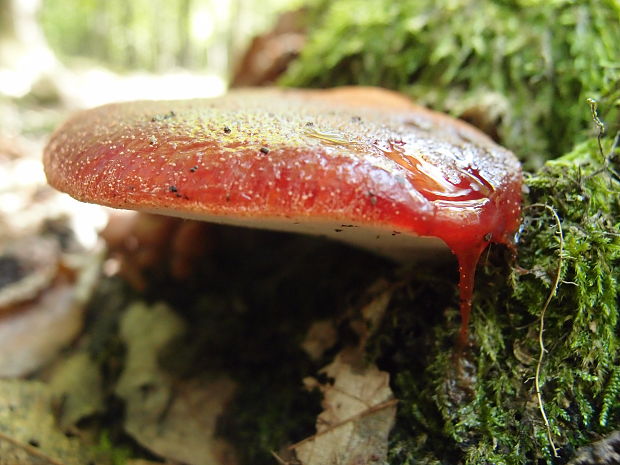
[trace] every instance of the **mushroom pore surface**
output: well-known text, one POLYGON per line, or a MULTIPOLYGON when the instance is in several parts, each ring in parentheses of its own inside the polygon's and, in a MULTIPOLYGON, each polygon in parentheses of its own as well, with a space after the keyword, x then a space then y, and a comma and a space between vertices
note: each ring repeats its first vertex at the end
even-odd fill
POLYGON ((348 87, 325 90, 298 90, 254 89, 234 91, 220 98, 182 101, 147 101, 113 104, 78 113, 54 133, 44 152, 45 169, 50 184, 80 200, 115 207, 230 224, 328 235, 402 261, 446 245, 459 260, 461 303, 464 329, 468 319, 476 262, 489 242, 510 244, 520 219, 521 167, 514 155, 468 124, 415 105, 399 94, 376 88, 348 87))

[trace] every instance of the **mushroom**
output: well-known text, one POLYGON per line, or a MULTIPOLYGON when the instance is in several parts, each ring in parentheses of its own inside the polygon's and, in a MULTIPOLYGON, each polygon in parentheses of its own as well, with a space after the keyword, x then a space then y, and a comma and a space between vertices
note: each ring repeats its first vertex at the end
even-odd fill
POLYGON ((400 94, 378 88, 345 87, 326 90, 300 90, 252 89, 235 91, 216 99, 179 101, 145 101, 107 105, 78 113, 53 134, 44 154, 46 176, 53 186, 82 201, 120 208, 227 224, 329 236, 401 261, 437 255, 439 250, 450 250, 458 258, 462 341, 466 337, 476 263, 489 242, 510 244, 520 219, 521 168, 514 155, 468 124, 416 105, 400 94))

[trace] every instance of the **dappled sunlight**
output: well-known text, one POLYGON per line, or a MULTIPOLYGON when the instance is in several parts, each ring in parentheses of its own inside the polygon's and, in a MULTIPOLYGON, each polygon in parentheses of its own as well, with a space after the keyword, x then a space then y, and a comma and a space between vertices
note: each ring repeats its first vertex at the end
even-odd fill
POLYGON ((31 91, 33 85, 42 74, 48 72, 56 63, 55 58, 49 49, 42 47, 37 47, 25 53, 16 53, 17 55, 12 63, 11 67, 4 67, 0 66, 0 95, 17 98, 23 97, 31 91))
POLYGON ((112 102, 149 99, 156 100, 198 98, 214 97, 223 94, 226 89, 226 84, 223 78, 212 74, 191 73, 183 70, 162 74, 140 73, 133 73, 120 75, 100 67, 67 73, 64 78, 63 86, 65 95, 72 104, 79 107, 90 107, 112 102))

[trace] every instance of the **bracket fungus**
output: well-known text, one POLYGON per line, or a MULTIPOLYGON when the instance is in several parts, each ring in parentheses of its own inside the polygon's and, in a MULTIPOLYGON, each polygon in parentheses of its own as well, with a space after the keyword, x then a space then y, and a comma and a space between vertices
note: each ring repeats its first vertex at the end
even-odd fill
POLYGON ((223 97, 205 100, 171 101, 148 101, 112 104, 78 113, 55 132, 45 150, 44 159, 47 178, 52 185, 80 200, 120 208, 228 224, 323 235, 360 246, 400 261, 436 254, 439 249, 451 250, 459 260, 462 336, 466 334, 475 268, 481 253, 490 242, 509 244, 520 220, 521 168, 514 155, 468 124, 415 105, 399 94, 377 88, 347 87, 324 90, 299 90, 253 89, 234 91, 223 97))

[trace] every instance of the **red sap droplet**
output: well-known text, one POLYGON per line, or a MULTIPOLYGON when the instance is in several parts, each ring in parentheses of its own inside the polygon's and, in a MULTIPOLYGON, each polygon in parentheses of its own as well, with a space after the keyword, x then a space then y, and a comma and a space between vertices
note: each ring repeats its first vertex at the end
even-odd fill
MULTIPOLYGON (((479 223, 466 224, 455 221, 451 223, 440 223, 438 219, 430 220, 438 223, 433 228, 433 235, 443 240, 457 257, 459 269, 459 288, 461 323, 459 338, 460 349, 466 346, 469 320, 471 310, 476 268, 481 254, 490 241, 499 243, 510 244, 509 234, 515 229, 518 218, 518 207, 506 212, 510 205, 520 205, 519 190, 514 185, 507 189, 508 194, 497 195, 496 187, 481 174, 479 169, 455 158, 442 157, 440 161, 427 159, 426 154, 408 152, 406 143, 402 141, 390 141, 388 147, 375 146, 386 156, 408 171, 407 179, 416 190, 432 203, 455 210, 479 209, 485 212, 478 217, 479 223)), ((464 213, 459 221, 466 222, 464 213)))
POLYGON ((453 250, 457 257, 459 269, 459 292, 461 324, 458 343, 460 348, 464 348, 467 344, 469 319, 471 311, 476 268, 482 251, 486 248, 486 244, 482 244, 477 247, 466 249, 461 249, 453 250))

